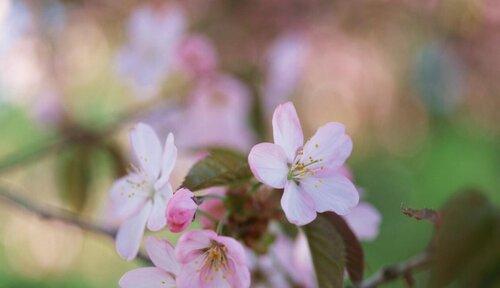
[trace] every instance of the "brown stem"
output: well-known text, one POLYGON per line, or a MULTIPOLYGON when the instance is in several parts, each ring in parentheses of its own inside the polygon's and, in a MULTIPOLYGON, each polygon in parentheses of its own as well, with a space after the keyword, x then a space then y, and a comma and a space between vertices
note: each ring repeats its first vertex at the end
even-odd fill
MULTIPOLYGON (((72 212, 62 209, 47 206, 37 205, 23 198, 16 195, 4 187, 0 187, 0 197, 9 202, 25 210, 38 216, 43 219, 50 220, 55 220, 63 222, 67 224, 72 225, 93 233, 107 236, 114 239, 116 235, 116 230, 107 228, 80 218, 72 212)), ((147 256, 139 252, 137 258, 148 264, 152 264, 147 256)))
POLYGON ((373 277, 367 279, 360 284, 358 288, 374 288, 384 283, 390 282, 399 278, 405 277, 415 271, 423 269, 431 262, 431 258, 429 252, 424 252, 417 255, 404 262, 383 268, 372 276, 373 277))

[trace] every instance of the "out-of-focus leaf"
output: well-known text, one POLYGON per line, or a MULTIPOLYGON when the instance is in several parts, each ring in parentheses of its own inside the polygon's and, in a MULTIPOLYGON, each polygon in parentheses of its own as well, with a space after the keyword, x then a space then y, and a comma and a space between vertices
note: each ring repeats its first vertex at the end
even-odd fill
POLYGON ((79 212, 84 208, 89 195, 89 189, 91 178, 91 158, 92 150, 91 146, 79 145, 69 149, 59 156, 58 161, 58 165, 56 171, 56 175, 58 182, 61 197, 75 210, 79 212))
POLYGON ((431 287, 444 287, 452 283, 457 283, 461 287, 497 287, 500 283, 500 213, 498 207, 494 207, 480 192, 470 191, 458 195, 446 204, 442 210, 442 224, 436 235, 434 245, 434 260, 431 275, 431 287))
POLYGON ((441 217, 439 213, 439 212, 436 211, 431 209, 426 208, 422 209, 414 209, 407 207, 401 207, 401 212, 406 216, 414 218, 418 220, 427 220, 433 223, 434 225, 439 226, 441 217))
POLYGON ((209 149, 209 155, 195 164, 191 169, 183 182, 182 186, 194 191, 215 186, 220 186, 233 185, 242 182, 251 178, 252 174, 248 165, 246 157, 240 153, 232 150, 219 148, 209 149))
POLYGON ((319 216, 311 223, 303 227, 305 233, 308 241, 312 257, 319 288, 332 288, 343 287, 343 280, 346 254, 346 250, 343 239, 334 224, 326 213, 317 215, 319 216))

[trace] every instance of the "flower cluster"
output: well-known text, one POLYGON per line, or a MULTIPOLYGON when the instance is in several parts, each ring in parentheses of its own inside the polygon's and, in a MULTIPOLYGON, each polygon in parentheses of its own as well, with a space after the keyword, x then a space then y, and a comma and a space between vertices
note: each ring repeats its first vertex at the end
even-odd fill
MULTIPOLYGON (((133 128, 130 134, 130 140, 138 164, 129 175, 115 182, 110 191, 110 214, 121 222, 116 238, 117 253, 126 260, 132 260, 137 256, 145 230, 158 231, 167 226, 170 231, 175 233, 182 232, 188 227, 194 218, 198 206, 194 200, 194 193, 184 187, 173 193, 169 178, 175 164, 177 153, 173 135, 169 133, 163 149, 155 132, 148 125, 140 123, 133 128)), ((242 245, 233 238, 222 236, 210 230, 198 230, 184 233, 179 240, 174 254, 174 247, 165 240, 150 238, 146 239, 146 250, 156 267, 137 269, 126 274, 120 281, 121 287, 208 287, 248 287, 250 282, 249 270, 246 265, 245 254, 242 245)))
MULTIPOLYGON (((239 196, 241 201, 251 201, 235 192, 229 193, 222 187, 210 188, 196 195, 187 188, 181 187, 174 194, 170 179, 177 157, 177 149, 174 143, 174 136, 170 132, 163 146, 152 128, 140 122, 130 131, 130 141, 138 167, 133 166, 130 174, 116 181, 110 191, 109 217, 120 224, 116 239, 117 252, 123 259, 132 260, 137 256, 145 230, 158 231, 166 227, 173 233, 184 232, 175 247, 166 240, 149 237, 145 242, 146 250, 155 267, 137 269, 126 273, 120 281, 120 287, 250 287, 250 268, 271 265, 271 256, 253 256, 247 259, 249 248, 245 249, 235 238, 223 236, 221 227, 229 214, 223 198, 239 196), (197 215, 204 230, 185 231, 197 215)), ((281 206, 286 217, 292 224, 304 225, 314 220, 317 213, 332 211, 343 216, 360 239, 370 240, 376 236, 380 217, 375 209, 367 203, 357 206, 359 199, 358 191, 351 181, 352 176, 344 164, 352 149, 352 143, 341 124, 329 123, 320 128, 312 138, 304 144, 302 132, 296 110, 291 102, 277 106, 273 117, 274 143, 262 143, 254 146, 248 156, 250 167, 256 179, 275 189, 282 189, 281 206), (358 221, 368 215, 372 222, 358 221)), ((284 278, 292 278, 296 271, 307 271, 307 278, 294 279, 294 283, 314 288, 314 276, 311 258, 304 235, 300 233, 295 242, 282 233, 278 234, 276 241, 269 249, 286 269, 284 278), (285 260, 283 253, 292 258, 285 260)), ((268 278, 277 280, 278 274, 268 278)), ((237 211, 247 213, 252 211, 237 211)))

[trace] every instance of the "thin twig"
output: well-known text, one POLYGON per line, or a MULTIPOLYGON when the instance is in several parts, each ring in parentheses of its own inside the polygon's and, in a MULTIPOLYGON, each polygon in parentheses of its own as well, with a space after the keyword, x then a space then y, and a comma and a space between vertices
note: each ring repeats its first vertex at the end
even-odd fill
POLYGON ((374 288, 384 283, 390 282, 399 278, 403 277, 408 274, 413 272, 424 268, 431 262, 431 258, 429 252, 425 252, 415 256, 404 262, 383 268, 372 276, 372 277, 367 279, 360 284, 358 288, 374 288))
MULTIPOLYGON (((75 226, 87 231, 100 235, 105 235, 113 239, 116 237, 116 230, 103 227, 99 225, 82 219, 73 213, 63 209, 53 207, 37 205, 21 197, 16 195, 4 187, 0 187, 0 197, 9 202, 14 204, 19 207, 46 220, 55 220, 63 222, 67 224, 75 226)), ((141 253, 136 257, 146 263, 150 264, 151 262, 147 256, 141 253)))

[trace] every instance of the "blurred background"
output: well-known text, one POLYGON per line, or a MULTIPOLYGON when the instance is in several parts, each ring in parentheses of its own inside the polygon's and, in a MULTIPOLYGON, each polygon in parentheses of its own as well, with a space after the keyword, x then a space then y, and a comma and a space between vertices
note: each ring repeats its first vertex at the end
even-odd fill
MULTIPOLYGON (((126 171, 130 154, 127 133, 133 123, 141 121, 151 124, 162 137, 173 130, 181 154, 176 170, 174 184, 179 184, 196 157, 195 148, 223 144, 246 152, 255 143, 269 138, 270 118, 276 104, 291 100, 296 106, 307 137, 328 120, 344 123, 354 142, 354 151, 348 163, 354 174, 355 183, 364 190, 363 197, 381 212, 382 220, 378 237, 364 244, 368 275, 383 265, 398 262, 418 253, 427 245, 432 233, 432 225, 402 216, 401 205, 417 208, 438 208, 455 192, 471 188, 481 190, 497 205, 500 201, 500 0, 404 0, 302 1, 288 0, 226 1, 42 0, 0 0, 0 166, 0 185, 37 204, 68 209, 93 222, 106 224, 106 194, 112 182, 126 171)), ((2 200, 0 204, 0 287, 116 287, 119 276, 138 263, 126 263, 119 258, 110 239, 57 222, 43 220, 2 200)), ((402 287, 403 283, 396 282, 386 287, 402 287)))

